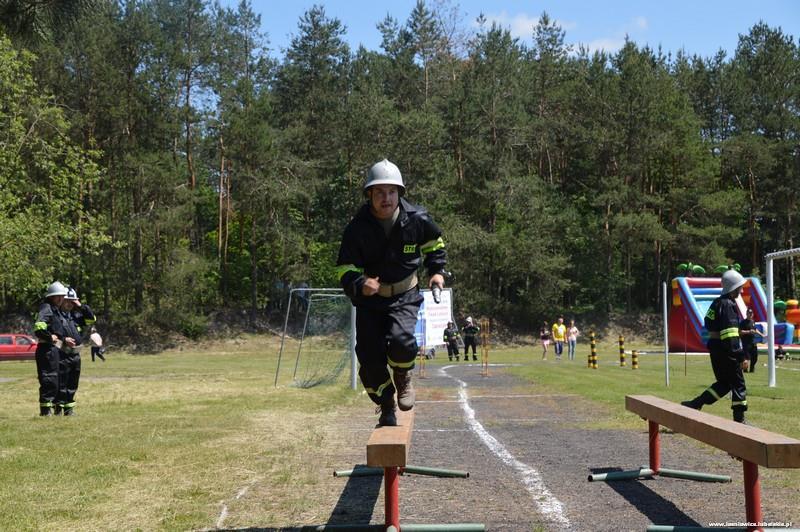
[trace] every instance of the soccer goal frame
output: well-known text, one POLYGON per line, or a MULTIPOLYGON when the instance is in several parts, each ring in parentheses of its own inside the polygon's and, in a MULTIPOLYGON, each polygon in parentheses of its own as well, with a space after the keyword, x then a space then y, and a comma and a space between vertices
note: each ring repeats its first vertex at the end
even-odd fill
POLYGON ((768 372, 769 376, 768 387, 776 387, 775 356, 775 335, 774 328, 775 324, 774 307, 774 286, 773 263, 775 259, 789 258, 800 255, 800 248, 795 248, 791 249, 770 253, 765 256, 766 260, 767 280, 767 313, 768 317, 767 330, 768 362, 768 372))
MULTIPOLYGON (((302 287, 290 289, 289 294, 277 363, 274 385, 277 388, 280 371, 281 363, 283 355, 290 313, 292 307, 293 299, 296 293, 304 292, 308 294, 303 332, 298 349, 298 354, 295 363, 294 374, 293 379, 296 375, 297 367, 307 324, 312 300, 340 297, 345 297, 343 289, 339 288, 312 288, 302 287)), ((357 369, 358 365, 355 350, 355 307, 351 306, 350 313, 350 332, 349 347, 351 363, 350 382, 351 389, 357 390, 357 369)))

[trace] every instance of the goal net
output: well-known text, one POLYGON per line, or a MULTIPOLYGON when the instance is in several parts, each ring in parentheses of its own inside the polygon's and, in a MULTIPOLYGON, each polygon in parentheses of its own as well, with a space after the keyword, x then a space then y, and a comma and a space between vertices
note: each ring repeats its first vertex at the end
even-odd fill
POLYGON ((301 289, 292 289, 289 296, 275 380, 276 386, 279 382, 286 383, 302 388, 309 388, 324 384, 346 384, 350 383, 351 337, 351 304, 341 289, 301 289))

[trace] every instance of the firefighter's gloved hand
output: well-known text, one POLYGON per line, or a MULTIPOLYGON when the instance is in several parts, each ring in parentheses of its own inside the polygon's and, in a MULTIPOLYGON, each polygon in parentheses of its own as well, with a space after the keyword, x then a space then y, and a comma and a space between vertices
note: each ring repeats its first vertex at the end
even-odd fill
POLYGON ((441 293, 442 289, 441 285, 437 284, 433 284, 432 287, 432 295, 433 299, 436 304, 440 304, 441 302, 441 293))
POLYGON ((429 286, 432 292, 433 298, 435 303, 438 304, 441 302, 441 290, 443 289, 445 278, 445 276, 448 276, 447 272, 443 272, 432 275, 429 282, 429 286))

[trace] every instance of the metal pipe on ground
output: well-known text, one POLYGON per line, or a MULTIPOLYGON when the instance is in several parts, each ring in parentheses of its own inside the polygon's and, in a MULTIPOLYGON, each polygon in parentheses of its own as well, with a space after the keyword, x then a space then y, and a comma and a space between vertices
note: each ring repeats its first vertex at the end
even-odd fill
POLYGON ((656 474, 652 469, 646 468, 641 468, 637 470, 625 471, 617 471, 606 473, 588 475, 588 481, 604 481, 627 480, 642 478, 651 478, 656 474))
POLYGON ((487 529, 484 524, 474 523, 455 523, 451 524, 403 524, 401 527, 402 532, 483 532, 487 529))
POLYGON ((383 468, 379 467, 362 467, 357 469, 334 471, 333 476, 336 477, 357 477, 378 476, 382 476, 384 472, 383 468))
POLYGON ((714 482, 727 483, 732 481, 731 477, 726 475, 720 475, 688 471, 660 468, 658 472, 659 476, 692 480, 708 482, 714 482))
POLYGON ((401 475, 410 474, 414 474, 438 477, 465 478, 469 478, 469 472, 456 470, 451 470, 409 465, 400 468, 401 475))

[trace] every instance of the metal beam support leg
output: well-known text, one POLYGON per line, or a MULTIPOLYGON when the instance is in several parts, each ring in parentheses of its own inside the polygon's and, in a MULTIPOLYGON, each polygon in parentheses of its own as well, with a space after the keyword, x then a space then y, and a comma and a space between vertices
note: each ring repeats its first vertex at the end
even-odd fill
POLYGON ((398 467, 384 467, 385 493, 385 523, 386 527, 392 526, 400 531, 399 495, 399 482, 398 467))
POLYGON ((649 438, 649 465, 651 470, 656 474, 658 474, 660 469, 660 447, 659 424, 648 420, 649 438))
MULTIPOLYGON (((744 486, 746 509, 746 517, 748 523, 758 523, 762 522, 762 518, 760 494, 760 485, 758 465, 745 460, 743 462, 744 486)), ((759 530, 759 527, 754 527, 750 530, 759 530)))

